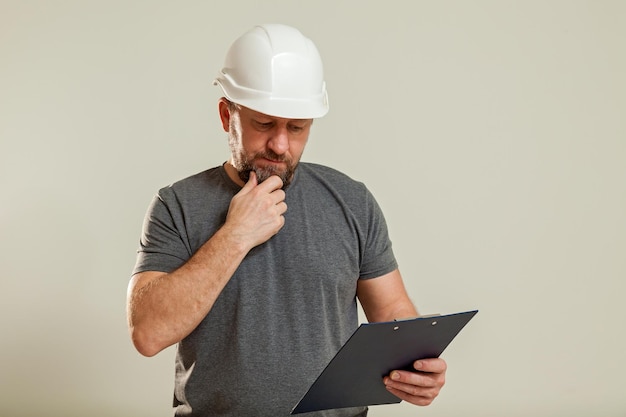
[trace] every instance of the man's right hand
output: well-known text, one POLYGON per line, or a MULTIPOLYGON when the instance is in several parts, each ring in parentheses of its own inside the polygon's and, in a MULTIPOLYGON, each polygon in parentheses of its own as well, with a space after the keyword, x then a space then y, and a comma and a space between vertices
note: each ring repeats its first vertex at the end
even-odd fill
POLYGON ((284 201, 285 193, 282 189, 283 183, 281 179, 275 175, 258 184, 256 173, 252 171, 249 179, 245 186, 232 198, 224 227, 228 229, 231 234, 250 249, 268 240, 283 227, 285 220, 283 215, 288 208, 284 201))

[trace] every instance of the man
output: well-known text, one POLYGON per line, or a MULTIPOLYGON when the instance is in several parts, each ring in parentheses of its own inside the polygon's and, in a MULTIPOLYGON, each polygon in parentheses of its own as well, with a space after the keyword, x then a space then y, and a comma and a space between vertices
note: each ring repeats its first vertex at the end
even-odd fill
MULTIPOLYGON (((176 416, 286 416, 336 352, 357 327, 357 296, 369 321, 386 321, 418 315, 407 294, 391 248, 384 218, 376 202, 365 186, 330 168, 300 161, 314 119, 329 111, 321 60, 313 43, 294 28, 281 25, 263 25, 243 34, 229 49, 224 67, 215 82, 226 96, 219 100, 219 116, 230 141, 231 159, 224 164, 161 189, 149 208, 128 296, 128 317, 132 340, 139 352, 149 357, 177 342, 174 406, 176 416)), ((403 370, 393 371, 381 381, 397 397, 420 406, 430 404, 444 384, 446 365, 442 359, 428 359, 415 362, 415 372, 403 370)), ((318 412, 319 416, 365 416, 368 410, 364 407, 318 412)))

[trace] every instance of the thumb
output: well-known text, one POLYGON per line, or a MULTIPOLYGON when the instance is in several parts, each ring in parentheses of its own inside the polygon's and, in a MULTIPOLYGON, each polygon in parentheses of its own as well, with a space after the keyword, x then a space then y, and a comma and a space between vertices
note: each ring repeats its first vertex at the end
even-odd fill
POLYGON ((248 181, 244 185, 244 187, 242 187, 242 191, 246 192, 252 189, 258 185, 258 179, 255 171, 251 170, 250 172, 248 181))

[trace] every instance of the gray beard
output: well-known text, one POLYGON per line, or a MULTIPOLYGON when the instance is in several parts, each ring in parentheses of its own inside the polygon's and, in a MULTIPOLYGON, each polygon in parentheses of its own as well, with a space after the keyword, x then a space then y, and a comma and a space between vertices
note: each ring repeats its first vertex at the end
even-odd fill
POLYGON ((288 168, 282 171, 277 170, 272 167, 261 168, 252 166, 246 163, 238 170, 238 177, 246 184, 250 178, 250 174, 253 170, 256 174, 258 183, 261 183, 273 175, 277 175, 283 181, 283 189, 287 188, 291 182, 297 165, 293 166, 289 165, 288 168))
POLYGON ((293 178, 298 162, 277 154, 271 150, 253 155, 251 159, 243 151, 240 138, 241 134, 237 118, 231 118, 228 139, 229 146, 231 150, 232 159, 232 164, 237 171, 239 178, 245 183, 249 182, 250 172, 255 171, 257 178, 259 184, 274 175, 279 176, 283 183, 283 189, 287 188, 293 178), (261 168, 256 166, 252 161, 258 157, 265 158, 271 160, 285 162, 287 167, 284 171, 280 171, 272 167, 261 168))

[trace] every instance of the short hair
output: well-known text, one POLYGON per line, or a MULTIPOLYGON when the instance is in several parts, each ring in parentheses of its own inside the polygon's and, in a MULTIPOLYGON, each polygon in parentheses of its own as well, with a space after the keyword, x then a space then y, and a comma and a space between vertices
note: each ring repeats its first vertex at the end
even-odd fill
POLYGON ((240 111, 242 106, 224 97, 223 99, 226 103, 229 110, 229 111, 233 112, 234 111, 240 111))

